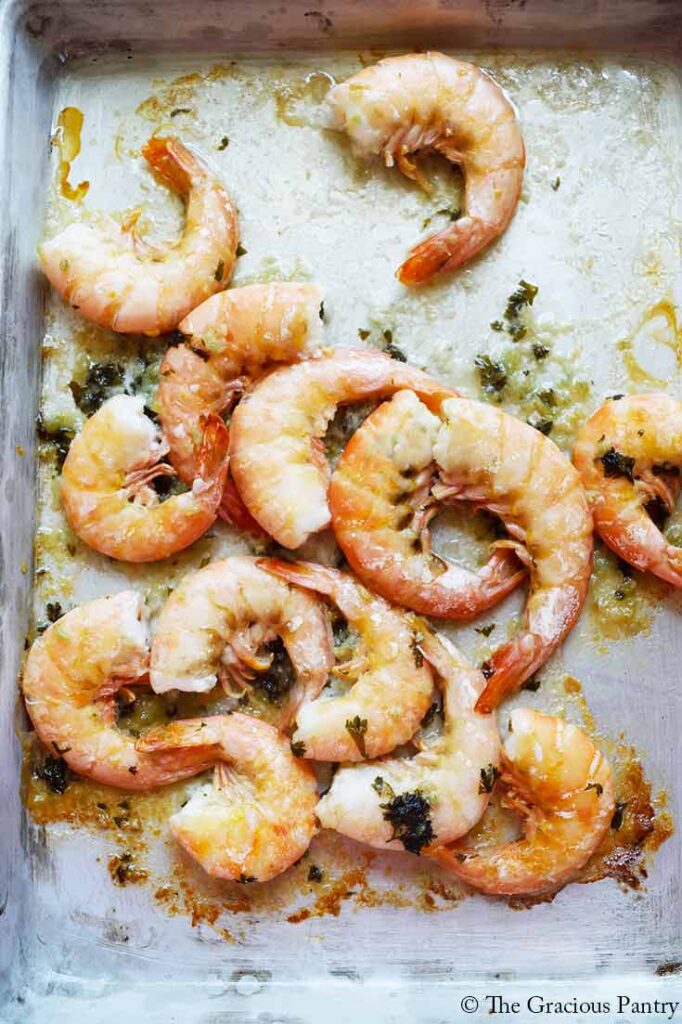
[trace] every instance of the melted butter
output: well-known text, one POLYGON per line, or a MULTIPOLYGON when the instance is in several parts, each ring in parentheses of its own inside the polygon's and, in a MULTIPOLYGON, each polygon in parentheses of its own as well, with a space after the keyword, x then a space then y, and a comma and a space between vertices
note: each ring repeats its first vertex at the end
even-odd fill
POLYGON ((76 186, 72 186, 68 180, 72 163, 80 153, 81 145, 81 133, 83 122, 83 114, 77 107, 66 107, 60 112, 57 123, 57 127, 52 137, 52 143, 59 151, 60 159, 57 169, 57 182, 60 193, 63 197, 71 201, 80 202, 88 192, 89 184, 87 180, 81 182, 76 186))
POLYGON ((598 542, 595 547, 594 563, 589 586, 587 604, 597 641, 624 639, 649 632, 657 608, 670 589, 665 583, 648 574, 643 574, 630 569, 602 544, 598 542))
POLYGON ((663 346, 674 352, 676 367, 682 366, 682 331, 678 328, 676 308, 669 300, 662 300, 648 309, 631 335, 617 342, 616 349, 621 353, 626 371, 634 385, 665 389, 670 381, 655 375, 644 367, 639 359, 643 357, 637 353, 654 346, 663 346))

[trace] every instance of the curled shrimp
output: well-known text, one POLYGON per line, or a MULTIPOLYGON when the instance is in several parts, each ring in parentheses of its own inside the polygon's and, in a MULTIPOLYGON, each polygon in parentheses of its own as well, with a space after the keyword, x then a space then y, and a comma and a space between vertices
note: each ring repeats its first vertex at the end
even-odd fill
POLYGON ((86 422, 71 444, 62 470, 61 495, 67 520, 80 539, 99 552, 121 561, 144 562, 164 559, 186 548, 201 536, 216 519, 226 476, 228 439, 226 427, 218 416, 209 416, 205 422, 198 460, 198 472, 191 489, 161 502, 151 484, 157 476, 173 475, 172 468, 160 461, 168 447, 153 422, 144 413, 144 403, 140 397, 117 395, 107 401, 86 422))
POLYGON ((680 490, 680 472, 682 468, 682 404, 664 394, 648 393, 606 401, 584 425, 575 444, 573 459, 587 492, 597 532, 617 555, 639 570, 651 572, 678 587, 682 587, 682 549, 669 543, 651 516, 655 516, 659 521, 673 510, 680 490))
POLYGON ((431 235, 412 249, 395 276, 405 285, 420 285, 439 272, 453 269, 473 258, 505 231, 516 209, 522 187, 525 158, 524 143, 514 107, 496 82, 478 66, 434 52, 391 57, 364 69, 330 90, 328 97, 336 127, 348 133, 358 156, 382 156, 388 168, 396 162, 407 178, 421 180, 413 157, 418 151, 435 150, 463 169, 465 181, 464 207, 461 217, 444 230, 431 235))
POLYGON ((187 313, 212 294, 227 287, 234 267, 238 242, 237 211, 227 191, 201 159, 174 137, 152 137, 141 151, 157 175, 170 189, 187 199, 186 226, 178 243, 156 246, 143 242, 135 232, 138 211, 122 227, 107 215, 99 215, 96 223, 74 222, 38 248, 40 262, 54 289, 87 319, 121 333, 140 333, 153 336, 172 330, 187 313))
POLYGON ((283 872, 305 853, 316 830, 315 809, 317 801, 316 781, 310 767, 293 756, 288 740, 273 727, 250 716, 235 713, 176 722, 152 730, 138 741, 138 749, 148 756, 181 756, 192 751, 217 762, 212 783, 199 789, 180 810, 170 817, 170 828, 174 837, 208 874, 223 879, 245 882, 266 881, 283 872))
POLYGON ((338 349, 332 353, 276 370, 257 383, 236 408, 230 424, 230 467, 239 492, 250 513, 268 534, 285 547, 297 548, 312 534, 328 526, 331 518, 327 497, 330 471, 322 450, 321 440, 338 405, 389 396, 405 388, 414 390, 429 407, 437 408, 442 400, 455 394, 423 373, 380 352, 354 349, 338 349))
MULTIPOLYGON (((212 296, 181 321, 179 330, 190 337, 188 342, 168 349, 160 368, 159 407, 162 426, 170 447, 169 459, 181 479, 189 483, 197 476, 197 443, 201 437, 201 423, 207 415, 224 413, 249 381, 260 375, 268 363, 293 361, 317 347, 320 341, 320 290, 313 284, 290 282, 274 282, 238 288, 212 296)), ((233 483, 228 478, 220 513, 236 525, 253 530, 254 524, 240 500, 233 483)))
POLYGON ((290 563, 264 558, 259 564, 279 578, 328 596, 357 634, 357 641, 350 659, 335 666, 335 675, 353 684, 347 693, 305 702, 298 710, 293 741, 304 757, 337 762, 370 759, 391 751, 414 735, 430 705, 434 678, 417 647, 415 631, 405 615, 368 591, 349 574, 327 567, 310 563, 290 563))
POLYGON ((478 711, 489 711, 533 674, 547 660, 577 620, 585 601, 592 560, 592 519, 577 471, 553 442, 532 427, 490 405, 466 399, 447 400, 441 408, 442 421, 433 452, 440 471, 441 484, 433 488, 436 498, 472 501, 500 517, 512 539, 505 541, 529 568, 530 584, 523 622, 513 638, 495 651, 483 668, 489 683, 476 705, 478 711))
POLYGON ((159 694, 172 689, 204 693, 221 681, 227 691, 242 693, 253 685, 258 673, 268 672, 274 659, 268 645, 278 637, 282 640, 295 674, 295 681, 279 708, 279 725, 284 727, 293 720, 301 704, 316 697, 326 683, 334 661, 329 621, 324 603, 309 593, 271 575, 258 566, 256 559, 246 556, 234 556, 210 564, 186 577, 173 592, 162 609, 153 641, 150 676, 152 688, 159 694))
POLYGON ((494 545, 489 562, 476 573, 449 562, 432 551, 428 524, 439 508, 430 491, 435 478, 434 447, 441 423, 411 391, 404 391, 377 408, 351 437, 332 477, 329 498, 334 534, 352 568, 373 591, 396 603, 431 616, 450 618, 472 618, 504 597, 526 573, 511 549, 494 545))
POLYGON ((512 711, 509 725, 510 733, 503 745, 503 781, 507 788, 507 805, 522 816, 522 835, 513 841, 489 846, 470 846, 466 841, 429 850, 426 854, 470 886, 490 895, 531 896, 553 893, 574 879, 600 845, 611 824, 615 807, 611 766, 589 737, 577 727, 561 719, 526 708, 512 711))
POLYGON ((423 746, 413 758, 387 758, 371 763, 341 767, 334 776, 331 788, 318 804, 317 815, 322 826, 334 829, 354 839, 382 849, 403 849, 418 854, 425 848, 450 842, 462 836, 476 824, 486 809, 500 758, 500 739, 497 725, 491 716, 476 713, 473 706, 486 685, 483 676, 447 641, 425 631, 418 646, 437 671, 443 695, 443 732, 423 746))
POLYGON ((55 754, 63 758, 73 771, 107 785, 130 790, 144 790, 176 782, 207 769, 213 761, 202 749, 186 750, 172 755, 144 753, 136 750, 134 738, 117 728, 114 698, 121 687, 140 684, 146 679, 149 660, 149 642, 143 599, 136 591, 128 590, 116 595, 91 601, 68 612, 36 639, 28 655, 22 681, 22 689, 27 710, 39 738, 55 754))

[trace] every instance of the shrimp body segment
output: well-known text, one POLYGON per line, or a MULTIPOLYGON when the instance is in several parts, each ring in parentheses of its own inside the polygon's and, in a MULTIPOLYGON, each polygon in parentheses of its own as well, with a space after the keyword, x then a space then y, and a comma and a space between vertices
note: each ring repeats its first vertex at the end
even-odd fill
POLYGON ((257 383, 236 408, 230 424, 230 468, 240 494, 250 512, 263 528, 283 546, 296 549, 312 534, 328 526, 331 518, 328 501, 329 467, 321 451, 321 441, 338 405, 389 396, 402 389, 413 389, 430 408, 438 408, 442 400, 455 394, 420 371, 377 351, 338 348, 334 353, 276 370, 257 383))
POLYGON ((138 752, 133 737, 117 727, 114 695, 122 687, 141 683, 148 672, 149 644, 142 596, 129 589, 114 596, 88 602, 67 613, 36 639, 27 658, 22 683, 26 708, 41 741, 55 754, 62 757, 73 771, 104 784, 130 790, 144 790, 176 782, 206 769, 212 762, 201 749, 155 754, 138 752))
POLYGON ((682 404, 664 394, 648 393, 606 401, 587 422, 579 434, 573 453, 573 460, 582 478, 592 510, 595 527, 600 536, 617 555, 639 570, 651 572, 678 587, 682 587, 682 549, 669 543, 649 513, 663 517, 672 511, 679 493, 682 468, 682 404))
POLYGON ((524 143, 514 107, 496 82, 479 67, 435 52, 390 57, 360 71, 328 92, 335 127, 348 133, 357 154, 364 157, 381 156, 388 167, 396 163, 406 176, 419 181, 419 173, 413 158, 419 151, 434 150, 463 169, 465 181, 464 207, 461 217, 444 230, 435 233, 413 248, 395 276, 405 285, 420 285, 437 273, 454 269, 474 257, 505 231, 514 214, 521 192, 525 162, 524 143))
POLYGON ((153 640, 150 675, 152 688, 159 694, 174 689, 193 692, 207 692, 220 681, 228 688, 248 689, 257 673, 267 671, 273 661, 268 645, 279 636, 290 659, 296 678, 280 709, 280 725, 289 725, 303 701, 315 698, 325 685, 334 662, 330 627, 325 604, 313 595, 267 573, 249 556, 234 556, 210 564, 185 578, 173 592, 163 607, 153 640))
POLYGON ((472 501, 500 516, 514 541, 510 541, 520 558, 529 564, 530 586, 522 625, 513 638, 495 651, 483 669, 489 683, 477 704, 478 711, 491 711, 507 695, 517 688, 544 663, 576 622, 585 601, 592 560, 592 519, 578 473, 556 445, 537 430, 491 405, 459 398, 443 403, 441 427, 433 450, 443 484, 441 493, 450 498, 472 501))
POLYGON ((204 786, 192 795, 186 805, 170 817, 170 829, 175 839, 211 875, 222 879, 246 882, 269 880, 284 871, 304 854, 317 828, 314 811, 317 801, 316 781, 310 767, 292 755, 288 739, 271 726, 250 716, 236 713, 174 722, 168 726, 154 729, 138 742, 138 747, 149 756, 164 753, 200 752, 217 763, 212 784, 204 786))
POLYGON ((71 445, 62 470, 61 493, 65 514, 72 529, 86 544, 109 557, 130 562, 147 562, 166 558, 186 548, 201 536, 216 519, 226 477, 228 439, 226 427, 218 416, 209 416, 204 424, 197 462, 197 475, 190 490, 161 502, 150 484, 155 477, 174 473, 170 467, 160 461, 168 447, 153 422, 145 415, 143 398, 116 394, 88 419, 71 445))
POLYGON ((490 846, 472 847, 465 842, 429 850, 427 854, 463 881, 488 895, 531 896, 553 893, 575 878, 604 839, 613 818, 615 803, 611 766, 589 737, 575 726, 559 718, 524 708, 513 711, 510 717, 510 733, 503 746, 503 780, 508 788, 508 804, 520 813, 523 819, 521 836, 516 840, 490 846))
POLYGON ((372 590, 386 598, 421 613, 444 618, 467 618, 477 615, 504 597, 525 575, 525 569, 510 549, 495 547, 487 564, 475 573, 432 554, 428 523, 439 507, 430 492, 435 476, 434 448, 441 423, 411 391, 403 391, 377 408, 351 437, 332 477, 329 498, 335 537, 354 570, 372 590))
POLYGON ((353 684, 346 693, 305 702, 298 711, 292 743, 301 745, 302 756, 318 760, 355 762, 380 756, 406 742, 414 735, 430 705, 433 688, 433 674, 416 647, 415 632, 405 614, 371 594, 348 573, 312 563, 290 563, 265 558, 258 563, 277 577, 328 596, 358 636, 351 658, 334 666, 334 675, 353 684))
MULTIPOLYGON (((186 343, 168 348, 160 369, 159 404, 161 423, 170 447, 169 459, 181 479, 190 484, 197 474, 197 445, 201 438, 202 422, 206 416, 223 414, 249 381, 261 375, 268 363, 292 362, 318 347, 321 339, 320 290, 312 283, 274 282, 233 289, 212 296, 181 321, 179 330, 190 337, 186 343)), ((228 488, 222 508, 223 515, 233 521, 235 508, 239 509, 239 499, 228 479, 228 488)), ((236 525, 248 527, 246 510, 242 509, 236 525)))
POLYGON ((88 320, 121 333, 140 333, 153 336, 173 330, 184 316, 207 298, 228 285, 235 263, 238 240, 237 211, 228 193, 207 166, 175 137, 152 137, 141 150, 152 169, 169 188, 187 200, 186 224, 179 242, 156 247, 143 242, 135 233, 136 214, 122 227, 110 217, 99 214, 96 222, 74 222, 38 248, 41 265, 56 291, 88 320))
POLYGON ((483 676, 451 645, 431 634, 425 634, 419 647, 437 670, 443 694, 444 725, 442 734, 427 744, 412 759, 385 758, 370 764, 343 766, 336 772, 330 790, 320 801, 316 812, 321 825, 380 849, 403 849, 419 854, 423 848, 448 843, 462 836, 476 824, 485 811, 500 758, 500 742, 497 724, 491 716, 476 713, 473 706, 486 685, 483 676), (411 809, 414 821, 406 815, 411 809))

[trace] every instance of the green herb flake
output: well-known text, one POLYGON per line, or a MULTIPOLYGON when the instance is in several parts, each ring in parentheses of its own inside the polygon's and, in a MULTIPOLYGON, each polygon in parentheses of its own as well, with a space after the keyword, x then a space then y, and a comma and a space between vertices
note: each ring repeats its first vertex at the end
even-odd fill
POLYGON ((561 184, 561 178, 558 176, 552 181, 551 186, 552 190, 556 192, 559 188, 561 184))
POLYGON ((360 339, 364 341, 369 337, 371 332, 366 329, 360 328, 357 333, 360 339))
POLYGON ((179 115, 184 114, 191 114, 193 109, 185 107, 180 107, 176 108, 170 112, 170 117, 174 118, 179 115))
POLYGON ((229 143, 229 139, 227 136, 223 136, 220 142, 216 148, 220 151, 224 151, 228 147, 229 143))
POLYGON ((635 458, 624 454, 611 447, 607 452, 596 461, 600 461, 604 468, 604 476, 608 478, 615 478, 623 476, 631 482, 634 482, 634 474, 635 458))
POLYGON ((504 314, 504 319, 506 323, 508 332, 514 341, 520 341, 527 333, 525 325, 520 321, 520 315, 523 309, 532 306, 538 292, 538 287, 522 279, 515 290, 509 297, 504 314))
POLYGON ((613 812, 613 816, 611 819, 611 828, 615 831, 619 830, 623 823, 623 819, 625 816, 625 811, 628 804, 627 800, 622 802, 616 802, 613 812))
POLYGON ((214 279, 218 282, 222 281, 225 268, 225 264, 223 260, 220 260, 217 265, 214 276, 214 279))
POLYGON ((504 366, 502 362, 494 360, 487 354, 480 354, 475 357, 474 362, 479 372, 480 382, 482 387, 485 392, 493 394, 501 392, 507 384, 507 374, 504 366))
POLYGON ((494 787, 496 781, 500 774, 498 768, 492 764, 488 764, 488 766, 480 770, 479 794, 487 793, 491 793, 494 787))
POLYGON ((123 365, 116 363, 98 363, 90 366, 85 383, 81 385, 76 381, 71 381, 70 389, 76 404, 80 410, 87 416, 93 415, 114 390, 122 388, 124 373, 123 365))
POLYGON ((47 755, 43 763, 36 768, 34 773, 36 777, 44 782, 52 792, 62 795, 66 790, 71 779, 71 772, 63 758, 47 755))
POLYGON ((479 627, 475 627, 475 631, 481 635, 485 637, 489 637, 496 627, 496 623, 492 623, 487 625, 479 627))
POLYGON ((547 437, 551 433, 554 423, 553 419, 545 418, 535 412, 527 419, 528 426, 529 425, 547 437))
POLYGON ((306 747, 304 741, 295 741, 290 744, 291 751, 294 757, 299 758, 304 758, 306 751, 306 747))
POLYGON ((521 685, 520 689, 530 692, 537 692, 541 685, 541 680, 535 677, 531 677, 531 678, 521 685))
POLYGON ((544 360, 550 352, 550 348, 542 343, 535 342, 532 346, 533 356, 539 361, 544 360))
POLYGON ((431 805, 420 789, 405 793, 393 797, 387 802, 380 805, 384 819, 394 828, 388 842, 399 840, 408 852, 418 855, 424 846, 428 846, 436 838, 431 821, 431 805))
POLYGON ((499 320, 494 320, 496 321, 491 322, 490 326, 493 331, 500 332, 504 331, 504 326, 503 322, 499 320))
POLYGON ((345 728, 353 740, 358 750, 363 757, 366 757, 365 744, 365 738, 368 727, 368 721, 357 715, 352 719, 345 720, 345 728))
POLYGON ((239 243, 236 250, 236 257, 239 258, 247 254, 247 250, 245 249, 241 243, 239 243))

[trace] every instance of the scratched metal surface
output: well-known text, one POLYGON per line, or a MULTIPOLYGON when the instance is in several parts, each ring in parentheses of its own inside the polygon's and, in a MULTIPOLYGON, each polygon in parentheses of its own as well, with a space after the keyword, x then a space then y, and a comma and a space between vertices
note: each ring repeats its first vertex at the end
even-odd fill
MULTIPOLYGON (((2 6, 3 214, 2 342, 0 372, 5 428, 2 435, 1 638, 0 1021, 120 1021, 259 1022, 370 1019, 403 1022, 458 1020, 462 994, 482 997, 501 975, 510 998, 522 999, 536 988, 566 999, 589 981, 590 998, 609 1000, 622 988, 642 999, 679 997, 680 981, 654 975, 657 965, 680 959, 680 839, 674 836, 656 856, 646 890, 635 896, 609 882, 566 889, 555 901, 524 913, 475 897, 448 913, 433 915, 387 907, 356 910, 294 926, 269 915, 251 915, 237 945, 227 946, 209 930, 166 915, 143 889, 114 889, 96 856, 107 852, 85 833, 41 835, 26 822, 17 792, 21 750, 15 735, 15 683, 32 605, 31 570, 35 510, 34 419, 38 406, 44 291, 33 257, 43 226, 50 169, 47 139, 57 110, 72 101, 86 112, 83 150, 73 179, 91 178, 90 207, 120 209, 148 196, 143 169, 114 161, 112 139, 124 124, 127 146, 139 145, 150 126, 133 120, 136 105, 157 88, 151 81, 209 67, 234 55, 252 75, 270 75, 288 49, 291 73, 356 67, 358 58, 326 55, 355 46, 434 43, 462 54, 477 48, 513 94, 523 117, 530 157, 524 199, 510 232, 482 261, 425 295, 405 297, 391 275, 426 210, 423 198, 375 168, 360 180, 342 145, 312 127, 294 128, 275 121, 269 105, 237 108, 228 131, 235 143, 213 158, 238 198, 247 250, 234 282, 263 274, 266 257, 314 275, 324 287, 334 341, 354 342, 358 326, 388 324, 409 356, 475 395, 472 356, 497 344, 488 327, 521 275, 540 284, 535 327, 592 382, 591 404, 629 384, 616 340, 631 336, 648 308, 663 299, 679 305, 680 87, 678 70, 680 23, 675 3, 574 4, 567 24, 558 4, 338 4, 310 11, 305 7, 201 2, 191 14, 176 0, 166 5, 71 3, 2 6), (530 44, 552 48, 590 46, 589 59, 557 53, 523 54, 530 44), (619 57, 637 44, 647 51, 642 57, 619 57), (513 58, 492 51, 499 45, 515 46, 513 58), (295 154, 304 141, 308 167, 295 154)), ((589 621, 578 625, 557 664, 582 680, 597 722, 610 736, 622 730, 641 752, 655 789, 668 789, 674 816, 680 821, 679 603, 669 598, 657 612, 648 633, 596 652, 589 621)), ((676 366, 654 333, 639 341, 643 359, 674 394, 682 394, 676 366)), ((218 131, 221 105, 236 100, 229 84, 203 101, 199 148, 218 131)), ((115 578, 96 565, 78 577, 77 599, 106 590, 115 578)), ((151 196, 169 222, 178 213, 158 189, 151 196)), ((461 644, 475 654, 472 631, 458 631, 461 644)), ((47 404, 61 392, 47 377, 47 404)))

